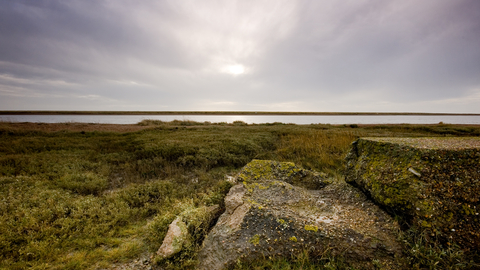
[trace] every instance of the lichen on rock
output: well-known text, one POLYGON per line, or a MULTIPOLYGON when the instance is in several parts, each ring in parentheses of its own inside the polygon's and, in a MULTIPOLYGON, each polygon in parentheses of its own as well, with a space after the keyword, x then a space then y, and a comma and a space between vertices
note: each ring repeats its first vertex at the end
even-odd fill
POLYGON ((296 165, 292 162, 281 162, 269 160, 253 160, 243 168, 237 176, 237 182, 241 182, 252 183, 263 180, 277 180, 284 181, 290 184, 303 187, 309 189, 319 189, 330 183, 326 177, 326 174, 304 169, 296 165))

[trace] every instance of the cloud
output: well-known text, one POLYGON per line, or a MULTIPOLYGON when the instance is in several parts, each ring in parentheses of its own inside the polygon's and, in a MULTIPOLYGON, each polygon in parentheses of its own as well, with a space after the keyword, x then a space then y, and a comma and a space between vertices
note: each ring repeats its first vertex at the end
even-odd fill
POLYGON ((331 15, 329 8, 317 14, 318 8, 304 7, 315 12, 304 12, 302 27, 285 43, 280 43, 272 49, 264 65, 274 68, 261 76, 268 76, 270 81, 275 77, 279 78, 278 84, 290 88, 303 88, 316 87, 325 91, 348 93, 366 89, 382 89, 390 92, 393 99, 406 98, 413 92, 425 100, 435 95, 456 95, 460 91, 466 91, 470 85, 480 84, 479 77, 474 75, 480 70, 480 51, 473 49, 480 39, 475 34, 479 29, 479 23, 472 17, 479 12, 461 13, 444 2, 438 3, 420 4, 416 1, 389 2, 369 0, 367 4, 360 2, 352 6, 350 2, 336 2, 331 9, 337 11, 331 15))
POLYGON ((360 0, 352 1, 254 0, 232 1, 208 0, 199 2, 191 0, 134 1, 130 0, 12 1, 0 0, 0 108, 5 109, 65 109, 66 105, 95 110, 231 110, 328 111, 457 111, 480 112, 478 108, 471 106, 461 107, 459 102, 480 87, 480 2, 474 0, 400 1, 360 0), (230 67, 244 67, 245 73, 226 72, 230 67), (443 107, 438 105, 439 100, 445 101, 443 107))

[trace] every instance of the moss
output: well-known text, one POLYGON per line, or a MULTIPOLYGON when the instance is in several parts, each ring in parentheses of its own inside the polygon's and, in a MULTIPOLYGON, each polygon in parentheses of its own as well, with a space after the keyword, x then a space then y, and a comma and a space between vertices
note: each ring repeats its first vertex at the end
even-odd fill
POLYGON ((431 223, 428 222, 424 220, 421 221, 421 226, 425 228, 430 228, 431 227, 431 223))
POLYGON ((262 179, 271 179, 274 177, 273 172, 271 165, 271 161, 261 160, 252 160, 251 162, 247 164, 239 175, 238 177, 244 181, 245 182, 250 182, 262 179))
POLYGON ((245 181, 243 181, 244 186, 251 192, 256 188, 263 190, 267 189, 274 183, 271 183, 267 186, 265 186, 261 184, 256 182, 249 184, 245 181))
POLYGON ((471 208, 470 205, 464 204, 462 206, 463 211, 465 214, 466 215, 475 215, 475 209, 471 208))
POLYGON ((311 189, 317 189, 326 185, 327 181, 323 178, 325 175, 308 170, 306 170, 298 166, 291 162, 280 162, 269 160, 253 160, 245 166, 237 176, 237 180, 243 182, 249 190, 253 190, 253 188, 257 187, 261 189, 265 189, 269 187, 253 185, 251 184, 264 180, 277 180, 311 189))
POLYGON ((250 243, 254 245, 258 245, 260 242, 260 235, 256 234, 255 235, 251 237, 248 241, 250 243))
MULTIPOLYGON (((365 154, 360 157, 363 161, 356 164, 356 169, 361 172, 361 185, 365 187, 375 200, 390 208, 402 211, 407 211, 412 208, 409 203, 416 198, 419 182, 409 170, 413 164, 417 164, 419 158, 411 153, 415 152, 409 147, 398 147, 396 148, 384 143, 365 141, 361 140, 357 147, 361 149, 365 154)), ((421 168, 416 169, 421 171, 421 168)))
POLYGON ((257 207, 259 209, 263 209, 263 206, 259 203, 251 199, 247 199, 247 202, 253 206, 257 207))
POLYGON ((297 242, 297 238, 294 236, 290 237, 289 240, 293 242, 297 242))
POLYGON ((316 231, 318 231, 318 227, 314 225, 307 225, 309 224, 305 225, 304 229, 308 231, 318 232, 316 231))
POLYGON ((347 157, 346 181, 358 186, 380 204, 393 214, 400 217, 406 224, 417 226, 430 231, 435 234, 442 232, 439 237, 445 242, 450 239, 460 246, 465 246, 467 250, 480 248, 480 225, 472 218, 480 204, 478 194, 480 190, 480 171, 476 170, 480 161, 480 140, 476 138, 361 138, 354 144, 350 153, 347 157), (459 229, 452 231, 452 226, 459 229))
POLYGON ((277 223, 278 223, 280 228, 283 230, 288 228, 289 226, 289 225, 288 221, 287 221, 283 219, 276 219, 277 223))

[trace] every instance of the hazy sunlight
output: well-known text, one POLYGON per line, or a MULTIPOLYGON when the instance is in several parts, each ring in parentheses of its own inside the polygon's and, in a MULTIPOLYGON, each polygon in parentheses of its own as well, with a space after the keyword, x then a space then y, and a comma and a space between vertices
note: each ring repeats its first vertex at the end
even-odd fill
POLYGON ((226 70, 228 74, 229 73, 235 75, 239 75, 244 73, 245 71, 245 67, 242 65, 236 64, 238 65, 236 65, 227 66, 226 70))

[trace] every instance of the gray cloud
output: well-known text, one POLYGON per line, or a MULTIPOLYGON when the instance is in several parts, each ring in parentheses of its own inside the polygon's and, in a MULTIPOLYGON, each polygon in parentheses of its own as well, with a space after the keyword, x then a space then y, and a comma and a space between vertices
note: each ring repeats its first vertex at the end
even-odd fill
POLYGON ((208 0, 156 1, 58 0, 16 1, 0 0, 0 109, 87 110, 265 110, 292 111, 363 111, 480 112, 480 2, 473 0, 451 1, 325 1, 230 1, 208 0), (242 65, 245 73, 236 75, 234 68, 242 65))

